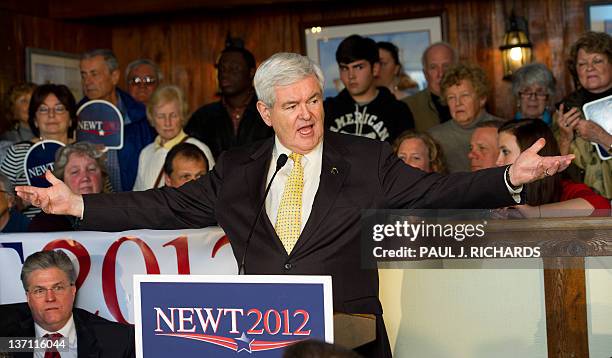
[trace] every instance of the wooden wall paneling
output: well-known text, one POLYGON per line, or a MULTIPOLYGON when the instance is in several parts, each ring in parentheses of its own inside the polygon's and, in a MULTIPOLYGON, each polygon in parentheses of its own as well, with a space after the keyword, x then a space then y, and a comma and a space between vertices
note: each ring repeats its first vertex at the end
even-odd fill
POLYGON ((18 14, 10 11, 1 11, 0 16, 0 30, 3 35, 0 40, 0 48, 4 50, 3 55, 0 59, 0 97, 4 96, 10 86, 15 83, 25 81, 26 75, 26 66, 25 51, 26 47, 32 47, 62 52, 77 53, 96 47, 111 47, 111 30, 103 27, 78 23, 62 22, 34 16, 18 14))
MULTIPOLYGON (((503 0, 439 0, 426 3, 366 3, 349 7, 342 3, 331 2, 246 8, 232 11, 218 10, 212 12, 152 17, 135 22, 123 22, 113 27, 112 44, 122 66, 139 57, 150 57, 161 65, 169 83, 176 83, 185 89, 192 109, 216 99, 216 82, 213 65, 224 44, 225 36, 229 30, 234 37, 241 37, 259 62, 278 51, 292 51, 303 52, 301 24, 326 23, 349 19, 359 20, 365 18, 402 15, 407 17, 430 11, 445 12, 447 40, 458 49, 461 60, 478 63, 484 68, 491 82, 492 91, 488 103, 489 111, 509 119, 515 112, 515 102, 511 95, 510 83, 502 80, 501 54, 499 50, 505 30, 504 21, 513 6, 503 0)), ((549 65, 559 82, 557 101, 572 90, 571 81, 565 69, 565 58, 570 45, 584 30, 584 0, 545 0, 538 2, 519 0, 516 4, 517 14, 527 17, 529 23, 531 40, 534 45, 535 60, 549 65)))

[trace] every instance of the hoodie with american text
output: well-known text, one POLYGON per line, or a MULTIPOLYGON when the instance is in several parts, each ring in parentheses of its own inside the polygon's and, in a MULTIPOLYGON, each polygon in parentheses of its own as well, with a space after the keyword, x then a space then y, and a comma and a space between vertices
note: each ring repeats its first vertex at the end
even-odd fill
POLYGON ((325 122, 326 128, 332 131, 366 137, 392 143, 399 134, 408 129, 414 128, 414 120, 410 110, 406 104, 396 99, 387 88, 378 87, 378 94, 372 101, 366 104, 357 104, 346 89, 342 91, 335 97, 325 99, 325 122))

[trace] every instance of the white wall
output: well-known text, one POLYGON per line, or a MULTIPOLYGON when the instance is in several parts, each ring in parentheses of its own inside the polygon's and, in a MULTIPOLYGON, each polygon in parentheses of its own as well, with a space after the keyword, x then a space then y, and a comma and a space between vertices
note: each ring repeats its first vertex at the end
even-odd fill
MULTIPOLYGON (((379 270, 381 281, 381 299, 385 312, 384 317, 395 357, 460 358, 547 357, 546 327, 543 272, 541 268, 521 269, 478 268, 466 269, 461 267, 499 267, 499 261, 459 263, 445 261, 445 266, 452 269, 426 269, 420 268, 379 270)), ((587 268, 604 263, 607 269, 591 269, 586 271, 590 358, 608 358, 612 356, 612 258, 600 259, 588 258, 587 268)), ((541 262, 530 267, 540 266, 541 262)))

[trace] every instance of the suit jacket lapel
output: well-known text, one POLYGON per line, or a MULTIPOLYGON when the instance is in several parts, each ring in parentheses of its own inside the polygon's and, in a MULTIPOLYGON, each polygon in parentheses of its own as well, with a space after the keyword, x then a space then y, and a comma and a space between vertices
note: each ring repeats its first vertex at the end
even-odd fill
POLYGON ((258 210, 264 195, 269 165, 271 159, 274 140, 272 139, 266 141, 250 156, 251 160, 247 165, 245 171, 245 177, 246 183, 249 189, 248 192, 251 203, 254 210, 258 210))
MULTIPOLYGON (((251 156, 251 162, 247 164, 245 172, 245 178, 247 185, 251 204, 254 211, 253 220, 257 213, 262 202, 267 184, 267 177, 273 150, 274 142, 274 137, 267 141, 255 152, 251 156)), ((264 209, 262 216, 258 221, 264 225, 264 230, 273 238, 279 252, 286 252, 282 243, 276 234, 274 227, 264 209)))
POLYGON ((329 211, 333 206, 345 180, 349 176, 350 165, 344 158, 347 154, 345 148, 333 140, 333 137, 326 136, 323 145, 322 163, 319 186, 315 197, 310 215, 300 237, 291 253, 292 255, 304 247, 319 227, 329 211))
POLYGON ((76 309, 73 312, 73 318, 77 335, 77 347, 78 357, 94 358, 99 357, 100 353, 97 341, 95 335, 87 325, 87 323, 81 318, 76 309))

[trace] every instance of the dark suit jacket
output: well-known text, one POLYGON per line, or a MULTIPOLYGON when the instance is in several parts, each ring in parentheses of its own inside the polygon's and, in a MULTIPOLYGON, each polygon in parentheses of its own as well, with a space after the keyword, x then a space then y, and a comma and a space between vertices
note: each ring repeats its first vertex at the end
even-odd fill
MULTIPOLYGON (((332 275, 333 281, 334 310, 351 313, 369 313, 380 314, 382 310, 378 297, 378 276, 376 270, 361 269, 360 241, 360 221, 362 209, 393 208, 483 208, 500 207, 515 204, 504 183, 504 168, 497 168, 470 173, 459 173, 447 176, 425 173, 407 166, 396 157, 388 144, 359 137, 327 132, 324 137, 321 177, 311 214, 293 251, 288 256, 266 214, 262 215, 256 228, 246 259, 246 273, 254 274, 332 275)), ((137 193, 97 194, 84 196, 85 209, 81 229, 108 231, 144 228, 168 229, 183 228, 198 228, 219 224, 229 236, 236 259, 240 261, 248 233, 262 199, 274 142, 272 138, 247 147, 228 151, 221 155, 214 169, 205 176, 178 189, 168 188, 137 193)))
MULTIPOLYGON (((94 358, 126 358, 135 356, 134 345, 134 327, 109 321, 79 308, 73 308, 73 318, 77 335, 77 343, 78 357, 94 358)), ((0 337, 35 337, 34 322, 27 302, 14 304, 0 305, 0 337)), ((30 353, 14 353, 14 357, 31 358, 34 354, 30 353)))

